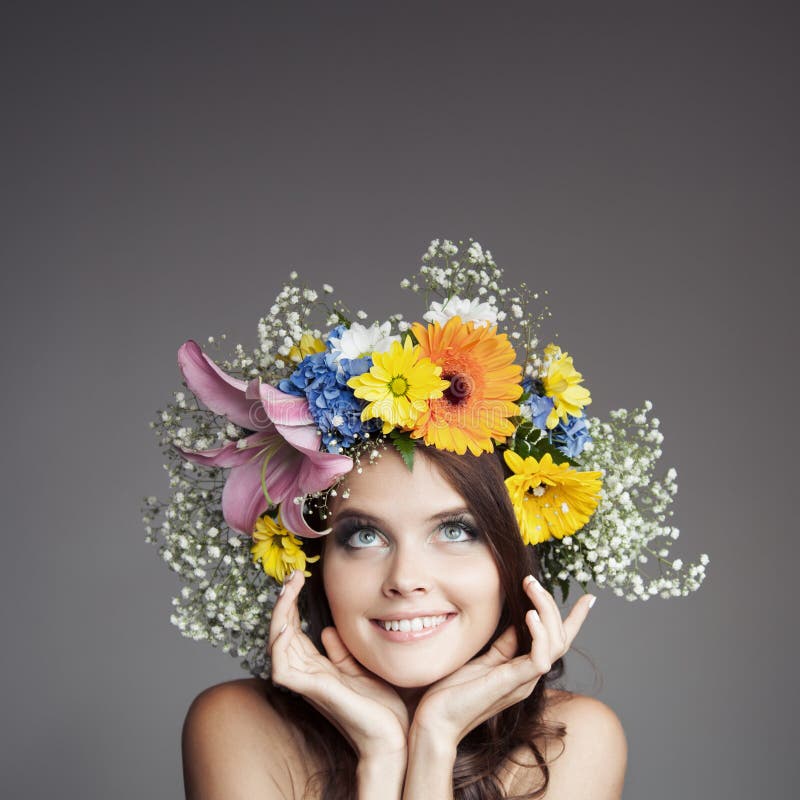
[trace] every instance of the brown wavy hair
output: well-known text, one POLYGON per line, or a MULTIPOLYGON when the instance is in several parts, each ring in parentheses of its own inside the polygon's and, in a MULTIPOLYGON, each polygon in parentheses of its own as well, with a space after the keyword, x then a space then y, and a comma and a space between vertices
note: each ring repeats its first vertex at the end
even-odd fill
MULTIPOLYGON (((516 630, 519 655, 531 649, 531 637, 524 619, 531 603, 522 589, 522 581, 528 573, 541 578, 537 550, 523 543, 508 492, 504 484, 507 469, 497 453, 463 456, 430 447, 416 447, 415 454, 430 460, 465 501, 488 545, 499 572, 505 600, 499 623, 492 640, 510 625, 516 630)), ((559 659, 526 699, 492 717, 473 730, 459 743, 453 774, 454 800, 501 800, 504 796, 499 775, 501 767, 516 748, 526 748, 534 757, 541 774, 540 786, 520 798, 540 798, 549 785, 549 767, 538 744, 548 739, 562 742, 566 731, 563 725, 546 722, 543 718, 545 687, 563 674, 563 661, 559 659)), ((320 768, 310 779, 307 792, 316 786, 322 800, 350 800, 356 796, 356 754, 334 726, 299 696, 278 691, 268 684, 268 692, 273 705, 294 723, 320 768)), ((309 624, 308 635, 321 650, 321 630, 333 623, 323 586, 321 570, 318 564, 304 588, 300 601, 302 614, 309 624)), ((324 537, 307 541, 304 548, 309 555, 320 554, 324 558, 324 537)))

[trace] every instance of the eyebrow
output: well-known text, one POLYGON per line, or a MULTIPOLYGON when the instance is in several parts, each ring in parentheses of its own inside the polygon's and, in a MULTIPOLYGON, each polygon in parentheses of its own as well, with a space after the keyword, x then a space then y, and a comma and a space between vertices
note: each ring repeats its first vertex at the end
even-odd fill
MULTIPOLYGON (((356 508, 349 507, 336 515, 332 523, 334 526, 345 519, 355 518, 382 528, 386 521, 374 515, 356 508)), ((427 518, 426 522, 434 522, 457 516, 467 515, 471 518, 475 515, 465 506, 459 506, 439 512, 427 518)))

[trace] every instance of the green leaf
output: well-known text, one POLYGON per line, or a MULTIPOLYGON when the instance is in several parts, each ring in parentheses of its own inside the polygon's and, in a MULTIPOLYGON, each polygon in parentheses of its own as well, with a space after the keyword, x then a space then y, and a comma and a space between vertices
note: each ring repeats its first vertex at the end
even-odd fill
POLYGON ((409 432, 401 432, 394 430, 389 433, 390 440, 400 455, 409 471, 413 471, 414 451, 416 444, 415 440, 411 439, 409 432))
POLYGON ((516 438, 528 438, 533 430, 533 424, 529 421, 522 421, 518 426, 516 432, 516 438))
POLYGON ((580 468, 580 464, 566 455, 554 445, 546 438, 543 438, 531 445, 531 454, 539 461, 545 453, 550 453, 555 464, 567 463, 573 467, 580 468))

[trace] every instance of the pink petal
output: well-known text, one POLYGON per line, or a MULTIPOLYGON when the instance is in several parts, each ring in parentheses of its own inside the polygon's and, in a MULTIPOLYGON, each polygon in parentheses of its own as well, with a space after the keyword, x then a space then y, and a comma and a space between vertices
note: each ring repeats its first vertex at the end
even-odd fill
POLYGON ((324 452, 303 450, 305 456, 298 472, 296 481, 298 489, 297 494, 306 494, 323 490, 329 487, 337 480, 351 470, 353 466, 353 461, 351 457, 343 455, 324 452))
POLYGON ((261 383, 258 391, 268 418, 276 424, 284 426, 299 426, 314 425, 314 420, 310 412, 308 402, 305 398, 292 395, 283 392, 266 383, 261 383))
POLYGON ((262 489, 261 478, 261 467, 264 459, 255 459, 233 468, 227 478, 222 495, 222 506, 223 516, 231 529, 247 535, 252 535, 257 518, 268 509, 268 503, 262 489))
POLYGON ((188 387, 202 403, 215 413, 224 415, 233 423, 249 430, 261 430, 268 427, 268 420, 259 421, 257 412, 260 408, 260 404, 247 399, 245 395, 247 384, 226 374, 204 353, 196 342, 189 340, 182 345, 178 352, 178 363, 188 387))
POLYGON ((303 505, 294 503, 290 501, 285 503, 281 507, 281 520, 286 528, 296 535, 306 538, 316 538, 328 534, 331 528, 321 531, 317 531, 313 529, 308 525, 303 517, 302 511, 303 505))
POLYGON ((305 453, 309 454, 319 452, 321 440, 321 436, 317 428, 313 425, 307 425, 287 426, 276 422, 275 426, 277 433, 292 447, 305 453))
POLYGON ((297 477, 302 461, 302 454, 285 443, 270 459, 266 469, 265 482, 271 500, 275 503, 282 503, 300 494, 297 484, 297 477))
POLYGON ((213 466, 227 468, 235 467, 248 462, 257 454, 260 448, 267 445, 270 441, 276 438, 276 434, 265 431, 261 431, 246 437, 242 441, 247 443, 247 447, 237 447, 237 442, 232 442, 222 447, 201 451, 197 451, 179 447, 177 448, 187 460, 200 465, 209 467, 213 466))

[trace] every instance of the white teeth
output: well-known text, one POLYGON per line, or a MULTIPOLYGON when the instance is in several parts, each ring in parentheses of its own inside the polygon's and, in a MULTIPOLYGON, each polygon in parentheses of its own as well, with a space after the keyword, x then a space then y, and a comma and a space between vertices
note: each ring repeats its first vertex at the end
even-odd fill
POLYGON ((429 628, 436 627, 441 624, 447 619, 447 615, 440 615, 436 616, 428 616, 409 619, 393 620, 384 620, 379 623, 388 631, 397 631, 406 632, 413 631, 417 632, 429 628))

